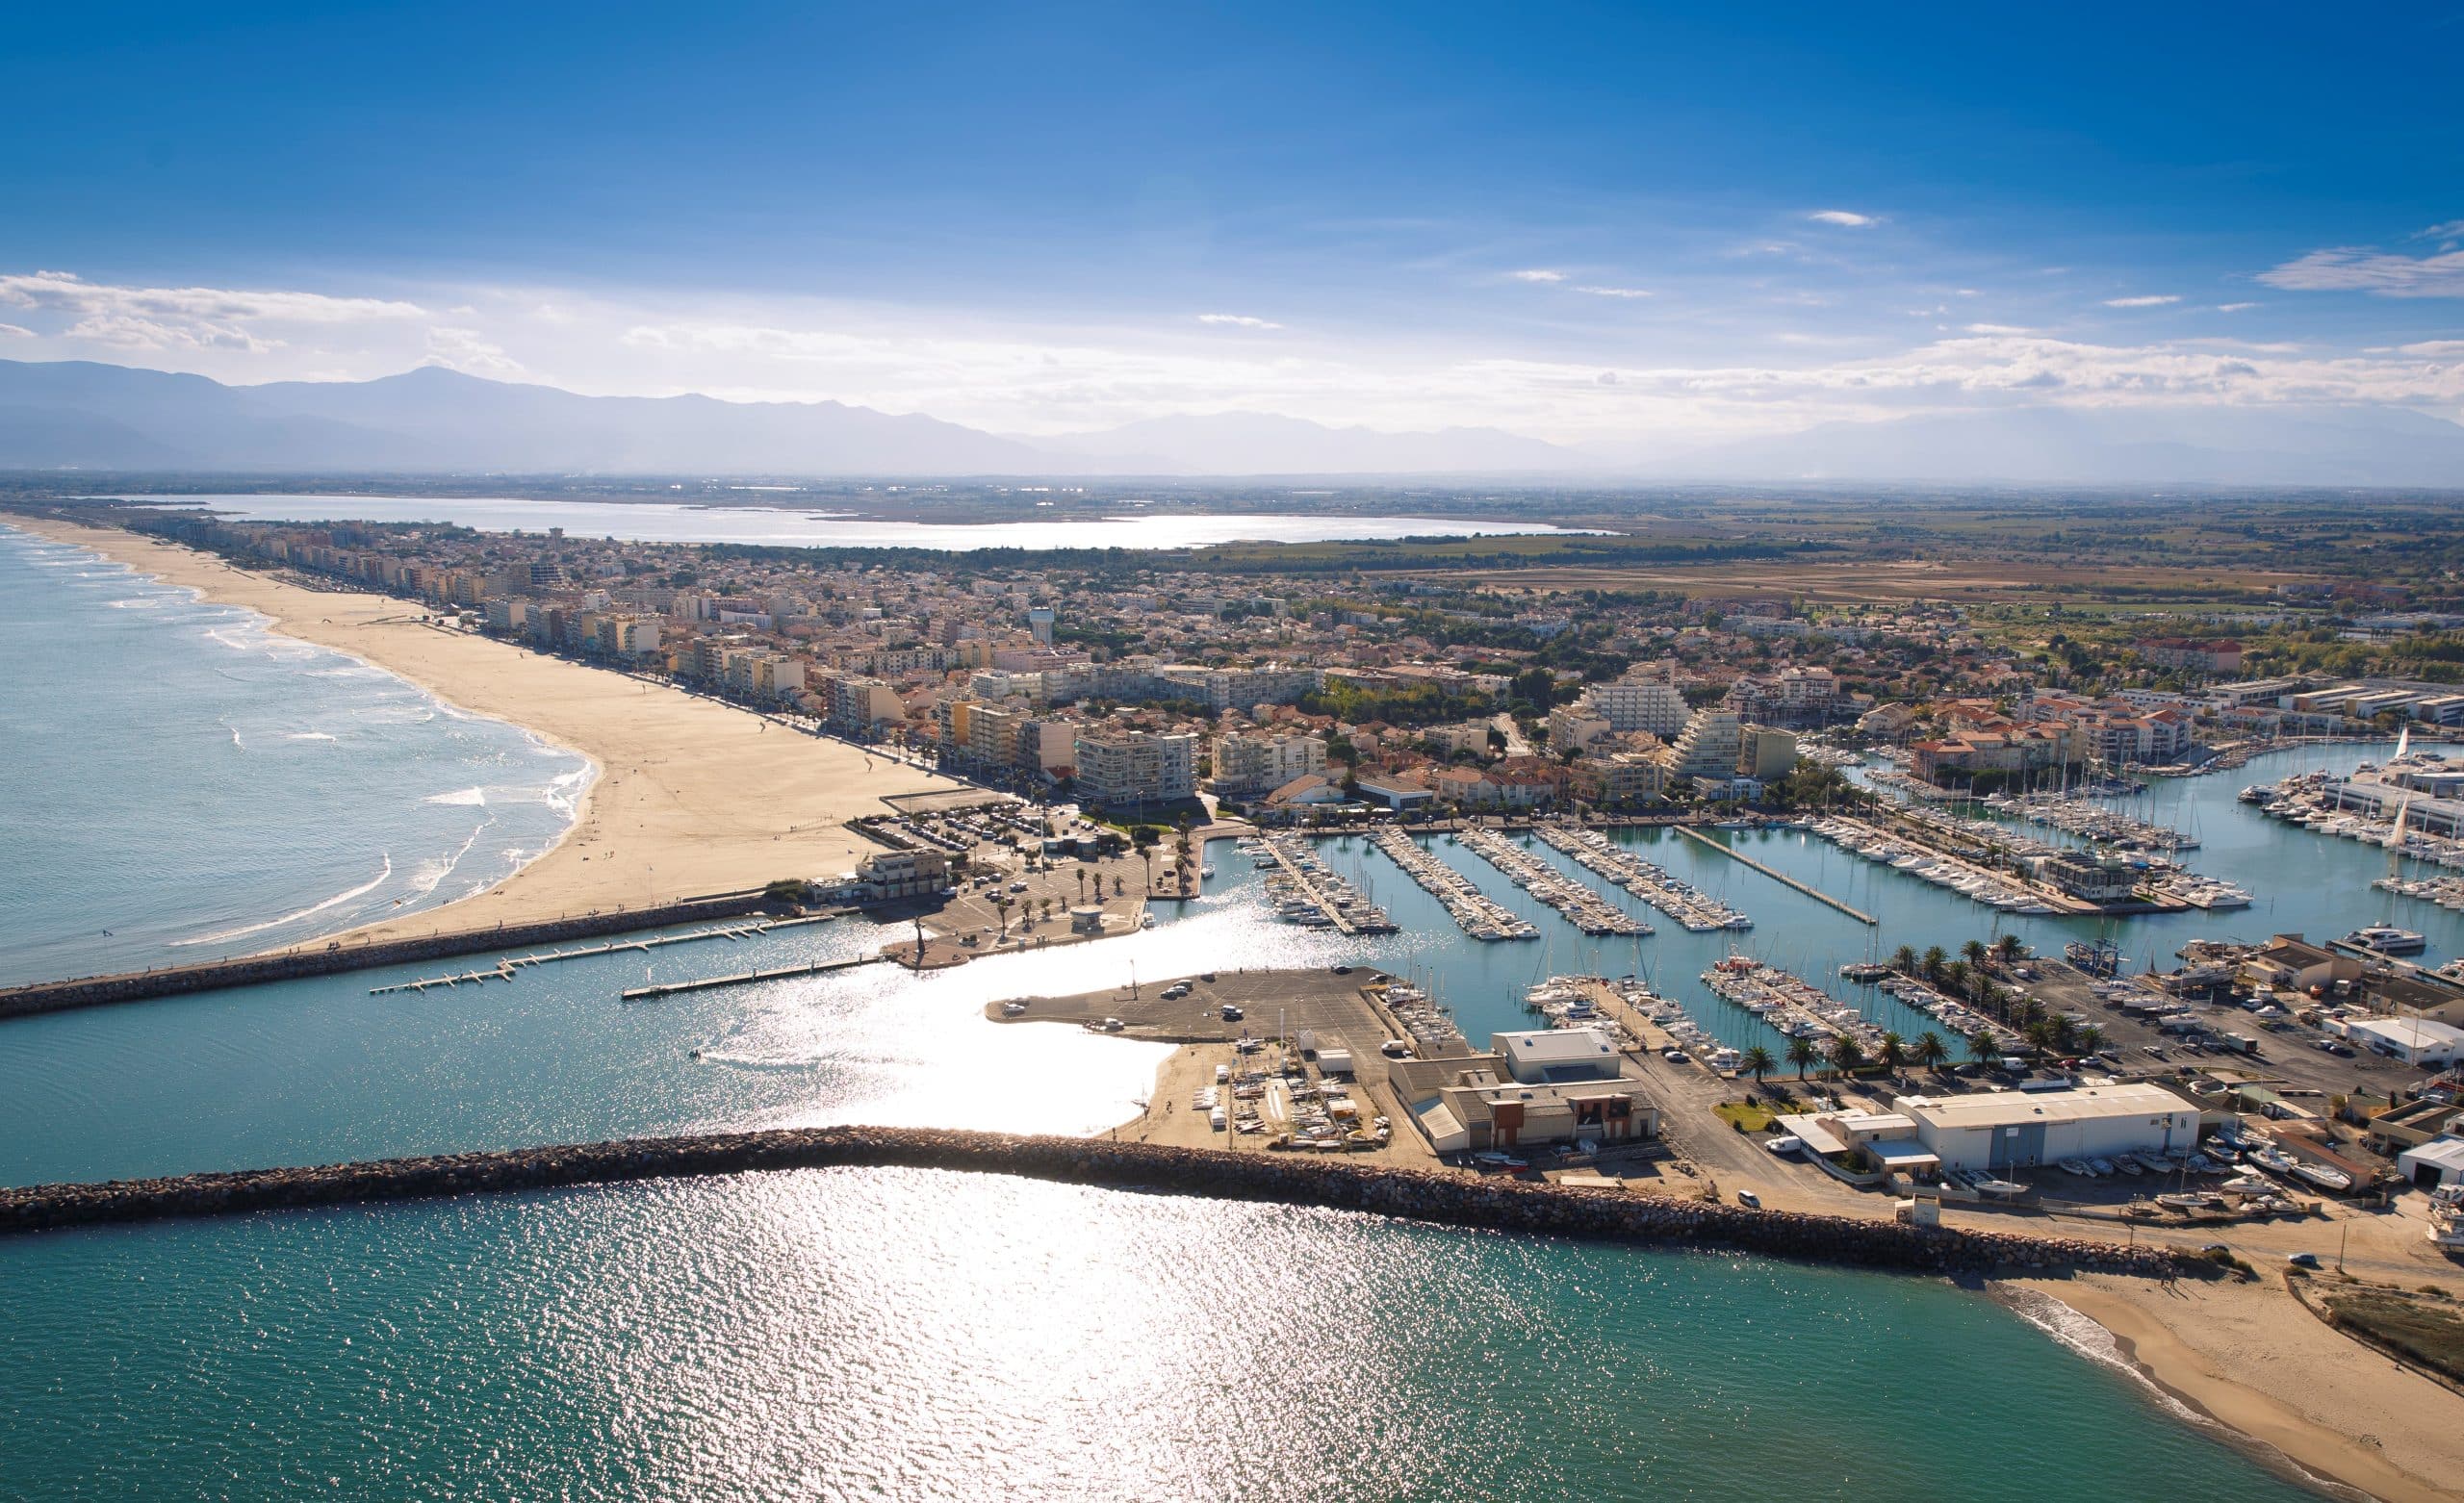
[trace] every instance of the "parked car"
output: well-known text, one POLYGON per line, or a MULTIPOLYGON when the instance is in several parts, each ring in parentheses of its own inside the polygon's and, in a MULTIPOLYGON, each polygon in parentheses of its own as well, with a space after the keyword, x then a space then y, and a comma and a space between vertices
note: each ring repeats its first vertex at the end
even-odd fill
POLYGON ((1741 1190, 1737 1192, 1736 1199, 1740 1205, 1752 1209, 1761 1209, 1761 1203, 1758 1194, 1750 1190, 1741 1190))
POLYGON ((2310 1269, 2317 1269, 2322 1265, 2317 1254, 2306 1252, 2297 1252, 2288 1256, 2287 1261, 2290 1265, 2310 1269))
POLYGON ((1779 1135, 1767 1139, 1764 1145, 1769 1152, 1776 1155, 1792 1155, 1800 1151, 1804 1146, 1802 1138, 1792 1135, 1779 1135))

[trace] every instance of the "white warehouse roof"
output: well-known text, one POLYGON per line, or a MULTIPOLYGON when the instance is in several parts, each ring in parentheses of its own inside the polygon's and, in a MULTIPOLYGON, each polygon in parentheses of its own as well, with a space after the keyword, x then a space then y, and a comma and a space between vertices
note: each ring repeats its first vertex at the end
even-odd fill
POLYGON ((2038 1092, 2001 1091, 1947 1098, 1903 1097, 1893 1101, 1893 1108, 1938 1131, 1984 1129, 2030 1123, 2143 1117, 2198 1111, 2197 1108, 2173 1092, 2155 1085, 2131 1083, 2038 1092))

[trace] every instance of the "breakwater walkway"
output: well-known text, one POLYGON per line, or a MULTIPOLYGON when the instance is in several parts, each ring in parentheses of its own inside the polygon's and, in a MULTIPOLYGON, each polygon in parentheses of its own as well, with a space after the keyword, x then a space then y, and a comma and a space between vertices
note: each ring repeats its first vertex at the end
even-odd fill
MULTIPOLYGON (((734 941, 781 930, 828 922, 841 915, 831 913, 722 926, 684 932, 613 941, 606 944, 501 957, 495 967, 452 975, 426 978, 370 988, 370 996, 410 991, 423 992, 435 986, 454 987, 464 982, 481 983, 493 980, 512 981, 520 969, 624 952, 648 953, 654 948, 724 938, 734 941)), ((724 979, 673 984, 656 991, 684 990, 724 983, 724 979)))
POLYGON ((1608 1195, 1527 1182, 1290 1157, 1092 1139, 918 1129, 838 1127, 631 1140, 158 1179, 0 1189, 0 1234, 701 1175, 826 1167, 901 1167, 1004 1174, 1055 1182, 1340 1209, 1450 1225, 1643 1244, 1712 1247, 1816 1261, 1925 1273, 2081 1268, 2164 1278, 2219 1269, 2191 1254, 2108 1242, 1750 1209, 1655 1196, 1608 1195))
POLYGON ((1718 852, 1788 887, 1824 904, 1870 927, 1878 927, 1879 919, 1791 877, 1684 826, 1674 826, 1678 833, 1708 849, 1718 852))
POLYGON ((766 910, 771 904, 760 890, 701 898, 639 909, 621 909, 526 924, 447 931, 429 936, 358 945, 334 942, 316 950, 295 950, 178 967, 0 988, 0 1019, 84 1007, 135 1002, 488 952, 500 952, 698 922, 742 917, 766 910))

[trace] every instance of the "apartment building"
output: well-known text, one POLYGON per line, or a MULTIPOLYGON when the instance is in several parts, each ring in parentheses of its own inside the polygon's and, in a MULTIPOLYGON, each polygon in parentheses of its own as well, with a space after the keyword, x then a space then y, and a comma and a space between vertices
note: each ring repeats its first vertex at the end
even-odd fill
POLYGON ((1227 798, 1248 798, 1270 793, 1301 777, 1323 773, 1326 766, 1325 743, 1316 736, 1293 733, 1242 732, 1219 736, 1214 747, 1214 780, 1217 791, 1227 798))
POLYGON ((1141 731, 1090 731, 1078 733, 1073 748, 1077 791, 1084 802, 1103 807, 1142 807, 1194 797, 1196 737, 1189 733, 1157 734, 1141 731))

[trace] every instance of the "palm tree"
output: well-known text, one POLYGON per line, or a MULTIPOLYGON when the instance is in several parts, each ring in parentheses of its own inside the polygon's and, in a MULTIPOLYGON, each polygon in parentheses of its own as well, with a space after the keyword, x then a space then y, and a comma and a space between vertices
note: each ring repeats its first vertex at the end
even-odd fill
POLYGON ((1894 952, 1889 963, 1892 969, 1902 975, 1912 978, 1916 975, 1919 962, 1916 951, 1911 946, 1903 944, 1894 952))
POLYGON ((1987 963, 1989 953, 1987 945, 1980 940, 1972 938, 1962 947, 1962 955, 1972 971, 1982 969, 1987 963))
POLYGON ((2082 1026, 2078 1031, 2077 1045, 2083 1055, 2095 1055, 2105 1042, 2100 1027, 2092 1023, 2082 1026))
POLYGON ((1972 1059, 1981 1065, 1999 1057, 1999 1043, 1990 1030, 1980 1029, 1967 1036, 1965 1041, 1972 1059))
POLYGON ((1077 870, 1076 876, 1080 892, 1081 904, 1085 901, 1086 896, 1087 871, 1083 866, 1077 870))
POLYGON ((1822 1057, 1810 1040, 1801 1037, 1791 1037, 1784 1051, 1786 1061, 1795 1067, 1801 1083, 1806 1079, 1808 1069, 1822 1057))
POLYGON ((2040 1055, 2048 1055, 2054 1052, 2054 1031, 2050 1023, 2040 1019, 2027 1025, 2023 1032, 2030 1045, 2040 1055))
POLYGON ((1896 1077, 1904 1067, 1907 1059, 1907 1050, 1904 1040, 1894 1032, 1886 1032, 1879 1043, 1875 1057, 1877 1062, 1886 1071, 1896 1077))
POLYGON ((1994 950, 1998 962, 2006 966, 2015 963, 2024 954, 2025 946, 2015 933, 2004 933, 1995 943, 1994 950))
POLYGON ((1939 981, 1948 957, 1941 946, 1932 946, 1926 951, 1921 963, 1924 977, 1929 981, 1939 981))
POLYGON ((2051 1040, 2057 1052, 2066 1055, 2070 1054, 2076 1046, 2079 1026, 2066 1016, 2056 1015, 2047 1020, 2051 1040))
POLYGON ((1951 960, 1938 973, 1938 982, 1947 990, 1957 993, 1966 993, 1969 989, 1969 970, 1965 960, 1951 960))
POLYGON ((1949 1057, 1949 1046, 1938 1032, 1929 1030, 1921 1033, 1914 1046, 1914 1057, 1919 1064, 1930 1071, 1938 1072, 1949 1057))
POLYGON ((1843 1079, 1852 1074, 1865 1062, 1863 1051, 1852 1034, 1842 1033, 1833 1039, 1827 1052, 1830 1062, 1843 1079))
POLYGON ((1007 893, 995 895, 991 900, 1000 920, 1000 937, 1006 938, 1006 930, 1007 914, 1014 901, 1007 893))
POLYGON ((1749 1048, 1741 1057, 1742 1066, 1753 1076, 1758 1086, 1769 1070, 1776 1067, 1776 1060, 1767 1049, 1758 1044, 1749 1048))

